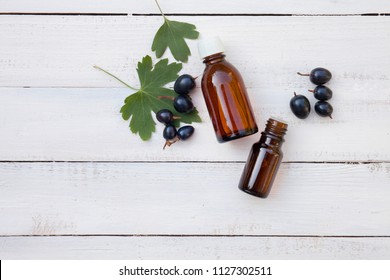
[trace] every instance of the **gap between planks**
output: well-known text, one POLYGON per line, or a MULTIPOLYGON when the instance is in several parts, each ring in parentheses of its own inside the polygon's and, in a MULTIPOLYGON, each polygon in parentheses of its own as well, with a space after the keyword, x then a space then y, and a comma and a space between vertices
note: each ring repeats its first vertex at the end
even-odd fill
MULTIPOLYGON (((333 14, 307 14, 285 13, 260 13, 256 14, 242 13, 234 13, 230 14, 218 13, 200 13, 196 14, 186 13, 166 13, 165 16, 197 16, 195 17, 204 16, 210 16, 243 17, 279 17, 283 16, 302 17, 329 17, 352 16, 390 16, 390 13, 362 13, 364 14, 357 13, 347 14, 349 13, 333 14)), ((45 16, 161 16, 161 14, 155 13, 141 14, 143 13, 52 13, 24 12, 0 12, 0 16, 3 15, 12 15, 45 16)))
MULTIPOLYGON (((132 163, 149 163, 153 164, 158 163, 169 163, 167 164, 176 163, 202 163, 206 164, 223 163, 232 164, 241 163, 245 163, 245 161, 194 161, 196 160, 190 161, 186 160, 180 161, 147 161, 136 160, 132 161, 128 161, 118 160, 120 161, 113 160, 101 161, 103 160, 91 161, 82 161, 72 160, 68 161, 60 160, 35 160, 37 161, 29 160, 23 160, 19 161, 13 160, 0 160, 0 163, 99 163, 105 164, 108 163, 121 163, 125 164, 132 163)), ((369 164, 383 164, 390 163, 390 161, 379 161, 374 160, 370 161, 283 161, 282 164, 344 164, 348 165, 369 164)))
POLYGON ((300 235, 274 235, 270 234, 266 235, 252 234, 247 235, 245 234, 232 235, 224 234, 218 234, 214 235, 210 234, 40 234, 31 235, 25 234, 18 234, 12 235, 0 235, 0 238, 26 237, 90 237, 168 237, 202 238, 226 238, 237 237, 260 238, 390 238, 390 235, 300 235))

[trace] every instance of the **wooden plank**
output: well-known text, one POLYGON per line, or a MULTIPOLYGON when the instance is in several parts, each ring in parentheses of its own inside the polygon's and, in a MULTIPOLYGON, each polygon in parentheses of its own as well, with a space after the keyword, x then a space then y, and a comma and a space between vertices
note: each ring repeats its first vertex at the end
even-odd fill
POLYGON ((74 237, 0 237, 1 250, 0 255, 1 259, 123 259, 200 259, 312 259, 388 259, 390 255, 390 238, 344 238, 322 237, 157 237, 117 237, 113 236, 83 237, 72 236, 74 237))
POLYGON ((258 235, 385 236, 390 236, 390 163, 374 164, 282 164, 270 197, 265 200, 248 195, 238 190, 237 185, 243 167, 241 163, 0 163, 0 222, 0 235, 127 234, 152 234, 258 235))
MULTIPOLYGON (((334 1, 330 0, 320 1, 312 1, 298 0, 294 1, 282 0, 267 1, 263 0, 245 0, 238 2, 228 2, 220 0, 212 1, 200 0, 195 3, 186 1, 179 2, 174 0, 159 1, 165 13, 188 13, 192 14, 203 13, 245 13, 249 14, 260 13, 286 13, 309 14, 322 14, 326 13, 330 14, 349 13, 369 13, 388 12, 390 11, 388 2, 384 0, 373 0, 369 2, 362 0, 353 1, 347 0, 342 0, 334 1)), ((49 0, 45 0, 35 1, 34 4, 29 1, 21 0, 3 0, 1 4, 1 12, 68 13, 143 13, 147 14, 152 13, 160 13, 154 1, 143 1, 141 5, 140 1, 133 0, 100 1, 88 0, 79 1, 73 0, 55 3, 49 0)))
MULTIPOLYGON (((229 60, 240 69, 248 87, 260 87, 262 93, 274 90, 290 92, 304 90, 311 86, 307 79, 296 75, 296 71, 308 71, 317 66, 327 67, 333 72, 334 78, 329 85, 337 91, 341 85, 356 93, 374 93, 389 86, 390 52, 390 17, 208 17, 173 17, 173 19, 188 21, 197 25, 201 33, 211 32, 220 36, 224 42, 229 60)), ((2 36, 2 43, 0 47, 0 86, 7 87, 27 86, 34 87, 121 87, 118 83, 92 67, 96 64, 111 71, 137 87, 136 64, 144 55, 151 54, 150 48, 154 34, 163 21, 160 17, 153 17, 47 16, 0 16, 0 32, 2 36)), ((202 73, 203 67, 197 53, 196 41, 189 41, 193 54, 183 71, 196 76, 202 73)))
MULTIPOLYGON (((0 160, 11 161, 196 161, 246 161, 251 145, 259 139, 259 133, 250 137, 220 145, 216 140, 203 98, 199 90, 192 95, 203 121, 194 125, 196 131, 193 138, 163 150, 162 125, 156 122, 157 131, 149 142, 144 142, 137 136, 130 132, 127 122, 122 119, 119 111, 124 99, 131 92, 125 89, 72 89, 46 88, 42 89, 0 88, 0 120, 2 144, 0 148, 0 160)), ((259 127, 262 130, 268 117, 273 115, 285 119, 290 125, 283 148, 285 161, 390 161, 389 131, 390 123, 389 107, 390 93, 385 86, 376 92, 362 92, 351 89, 349 84, 344 84, 334 93, 334 97, 331 101, 334 107, 333 119, 318 117, 314 111, 306 120, 299 120, 291 112, 288 104, 292 94, 288 91, 271 90, 262 92, 262 88, 249 88, 259 127)), ((310 100, 314 106, 315 100, 311 95, 310 100)))

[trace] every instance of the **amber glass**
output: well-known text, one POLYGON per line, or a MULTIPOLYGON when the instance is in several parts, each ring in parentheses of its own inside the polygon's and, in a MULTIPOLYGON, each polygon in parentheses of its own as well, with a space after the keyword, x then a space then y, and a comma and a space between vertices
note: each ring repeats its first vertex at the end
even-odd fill
POLYGON ((287 130, 287 124, 271 118, 267 122, 266 128, 261 134, 260 141, 253 145, 243 172, 238 188, 252 195, 259 197, 266 198, 270 191, 278 170, 280 164, 282 160, 283 154, 280 148, 284 140, 284 136, 287 130))
POLYGON ((258 131, 253 112, 249 101, 244 83, 240 74, 234 66, 225 60, 225 56, 222 52, 206 57, 204 60, 206 67, 204 71, 201 84, 203 93, 208 110, 217 138, 218 142, 224 142, 253 134, 258 131))

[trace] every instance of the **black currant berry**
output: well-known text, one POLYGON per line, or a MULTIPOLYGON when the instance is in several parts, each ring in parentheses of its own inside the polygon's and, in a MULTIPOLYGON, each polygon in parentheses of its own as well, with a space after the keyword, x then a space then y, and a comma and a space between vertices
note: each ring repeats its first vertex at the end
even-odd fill
POLYGON ((179 94, 188 94, 195 86, 195 80, 192 76, 187 74, 182 74, 184 75, 179 76, 176 81, 174 85, 174 91, 179 94))
POLYGON ((186 140, 191 137, 195 130, 193 126, 187 125, 188 126, 184 126, 178 129, 177 134, 180 140, 186 140))
POLYGON ((173 114, 170 110, 166 109, 162 109, 156 113, 156 117, 159 122, 162 123, 166 124, 166 125, 172 122, 174 117, 173 118, 173 114))
POLYGON ((193 111, 194 110, 194 106, 190 98, 186 95, 178 95, 174 100, 173 104, 175 109, 180 113, 189 113, 193 111))
POLYGON ((296 116, 301 119, 303 119, 307 118, 310 112, 310 103, 308 99, 305 96, 301 95, 296 95, 295 91, 294 93, 294 97, 290 100, 290 107, 295 116, 296 116))
POLYGON ((332 115, 333 111, 333 107, 328 102, 324 101, 318 101, 315 105, 315 110, 317 114, 323 117, 329 117, 332 119, 331 113, 332 115))
POLYGON ((332 75, 330 71, 326 69, 321 67, 317 67, 310 72, 310 74, 303 74, 299 72, 297 72, 298 75, 305 76, 309 76, 311 82, 317 85, 321 85, 327 83, 332 77, 332 75))
POLYGON ((309 90, 309 92, 313 92, 314 93, 314 97, 319 100, 324 101, 328 100, 332 98, 332 90, 327 87, 323 85, 319 85, 313 90, 309 90))
POLYGON ((168 125, 164 128, 163 135, 164 139, 168 140, 172 140, 176 137, 177 133, 176 127, 174 125, 170 124, 168 125))

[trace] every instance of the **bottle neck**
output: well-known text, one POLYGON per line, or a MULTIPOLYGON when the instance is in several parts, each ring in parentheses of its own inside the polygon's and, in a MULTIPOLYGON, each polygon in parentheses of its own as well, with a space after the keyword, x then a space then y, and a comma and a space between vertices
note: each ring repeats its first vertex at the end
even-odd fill
POLYGON ((264 144, 272 148, 280 148, 282 145, 284 141, 282 138, 275 137, 274 135, 267 133, 265 131, 261 133, 260 142, 262 144, 264 144))
POLYGON ((225 60, 225 54, 222 52, 214 54, 213 54, 204 58, 203 63, 206 63, 204 64, 209 65, 217 63, 225 60))
POLYGON ((284 135, 286 134, 287 128, 287 124, 277 120, 270 118, 267 122, 266 128, 265 129, 261 134, 260 143, 262 143, 271 147, 272 148, 280 148, 284 141, 284 135))

